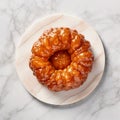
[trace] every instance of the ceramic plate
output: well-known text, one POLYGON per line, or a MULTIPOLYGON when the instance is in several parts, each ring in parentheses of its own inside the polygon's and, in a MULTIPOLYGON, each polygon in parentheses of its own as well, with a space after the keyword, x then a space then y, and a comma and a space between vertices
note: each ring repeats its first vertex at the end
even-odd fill
POLYGON ((74 103, 79 101, 89 95, 96 87, 100 81, 102 77, 104 71, 105 61, 105 55, 103 46, 101 40, 98 35, 93 28, 80 18, 67 15, 60 14, 56 14, 56 15, 49 16, 42 19, 39 19, 32 24, 26 31, 22 36, 19 45, 17 46, 16 53, 16 62, 15 60, 16 68, 17 72, 21 81, 28 92, 36 98, 41 101, 49 104, 60 105, 65 105, 74 103), (79 88, 67 91, 58 92, 54 92, 50 91, 45 87, 39 83, 33 73, 29 67, 29 59, 31 55, 31 49, 34 42, 38 40, 41 34, 46 30, 51 28, 52 27, 68 27, 72 29, 76 29, 78 32, 84 35, 86 39, 90 41, 94 55, 95 59, 92 70, 87 79, 85 83, 80 87, 79 88))

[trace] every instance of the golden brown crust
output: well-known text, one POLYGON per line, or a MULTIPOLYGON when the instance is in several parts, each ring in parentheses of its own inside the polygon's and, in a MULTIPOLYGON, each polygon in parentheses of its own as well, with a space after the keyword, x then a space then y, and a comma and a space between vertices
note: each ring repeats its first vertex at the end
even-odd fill
POLYGON ((29 65, 32 70, 33 70, 33 74, 36 76, 40 83, 41 83, 49 88, 50 90, 57 91, 67 90, 79 87, 81 85, 82 85, 87 78, 88 74, 91 70, 94 59, 92 51, 90 49, 90 43, 84 39, 84 36, 80 34, 75 30, 72 30, 68 28, 64 28, 62 27, 60 28, 51 28, 51 29, 44 32, 37 42, 35 42, 32 48, 32 55, 30 59, 29 65))

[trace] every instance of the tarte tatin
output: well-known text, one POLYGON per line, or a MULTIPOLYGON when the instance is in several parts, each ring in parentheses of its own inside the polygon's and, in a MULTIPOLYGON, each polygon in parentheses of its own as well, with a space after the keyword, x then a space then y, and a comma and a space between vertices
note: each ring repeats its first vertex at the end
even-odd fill
POLYGON ((59 27, 61 28, 52 28, 46 31, 40 36, 39 40, 34 43, 32 49, 32 55, 29 62, 29 65, 32 70, 34 75, 37 77, 38 81, 49 88, 50 90, 55 91, 59 91, 68 90, 72 89, 77 88, 83 84, 87 78, 90 71, 91 71, 94 60, 93 52, 90 48, 91 46, 89 41, 85 40, 84 36, 76 31, 69 28, 63 27, 59 27))

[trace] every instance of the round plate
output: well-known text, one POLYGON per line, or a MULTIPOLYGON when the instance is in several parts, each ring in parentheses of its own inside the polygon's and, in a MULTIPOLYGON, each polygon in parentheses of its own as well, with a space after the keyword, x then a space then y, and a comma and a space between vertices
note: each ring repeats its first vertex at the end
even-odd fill
POLYGON ((41 19, 39 19, 32 24, 26 31, 22 36, 19 45, 17 46, 16 53, 16 63, 15 61, 17 72, 24 86, 30 94, 34 96, 36 98, 41 101, 49 104, 60 105, 65 105, 74 103, 81 100, 82 99, 89 95, 96 87, 100 81, 104 71, 105 62, 105 58, 104 49, 101 41, 98 35, 92 27, 82 20, 80 18, 67 15, 60 14, 56 14, 56 15, 49 16, 45 18, 41 19), (44 31, 51 28, 52 27, 68 27, 72 29, 76 29, 79 33, 83 34, 87 40, 89 40, 91 44, 95 59, 92 70, 87 79, 85 83, 80 87, 72 90, 59 92, 53 92, 49 90, 38 82, 32 71, 29 67, 29 61, 31 54, 31 49, 34 42, 37 41, 44 31))

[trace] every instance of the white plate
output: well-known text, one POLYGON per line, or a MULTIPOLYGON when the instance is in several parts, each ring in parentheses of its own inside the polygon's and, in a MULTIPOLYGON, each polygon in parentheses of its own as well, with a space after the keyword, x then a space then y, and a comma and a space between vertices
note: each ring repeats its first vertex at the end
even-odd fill
POLYGON ((49 16, 45 18, 41 19, 39 19, 32 24, 26 31, 22 36, 19 44, 16 50, 16 60, 15 65, 16 63, 16 69, 21 81, 28 92, 36 98, 41 101, 49 104, 60 105, 65 105, 74 103, 81 100, 82 99, 89 95, 96 87, 100 81, 104 71, 105 61, 105 55, 103 46, 101 41, 98 35, 92 27, 82 20, 80 18, 67 15, 60 14, 56 14, 56 15, 49 16), (31 49, 34 42, 37 41, 40 36, 43 32, 44 30, 49 29, 52 27, 70 27, 71 29, 75 29, 80 33, 84 35, 86 39, 90 41, 94 54, 95 60, 93 66, 92 72, 89 74, 88 78, 84 84, 80 87, 79 88, 67 91, 58 92, 54 92, 50 91, 45 87, 39 83, 38 82, 35 76, 33 76, 33 74, 30 68, 29 67, 29 59, 31 55, 31 49))

